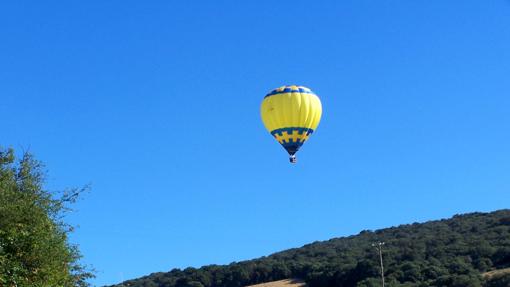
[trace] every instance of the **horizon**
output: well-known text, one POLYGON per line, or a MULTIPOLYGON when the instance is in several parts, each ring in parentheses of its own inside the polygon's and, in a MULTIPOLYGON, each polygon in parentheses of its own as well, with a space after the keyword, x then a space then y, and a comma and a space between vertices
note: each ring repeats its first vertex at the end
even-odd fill
MULTIPOLYGON (((352 239, 368 233, 383 233, 392 229, 405 229, 409 227, 414 227, 417 225, 425 225, 436 224, 440 222, 458 220, 468 220, 467 218, 479 216, 481 215, 486 216, 510 212, 510 208, 501 209, 487 212, 479 212, 479 211, 457 214, 453 215, 449 217, 430 220, 420 222, 404 223, 393 226, 386 227, 374 230, 362 230, 358 233, 339 237, 335 237, 325 240, 311 242, 298 247, 294 247, 258 257, 240 261, 235 261, 225 264, 210 264, 197 267, 189 266, 185 268, 175 268, 171 270, 163 271, 162 272, 172 272, 176 269, 183 271, 186 269, 191 268, 200 269, 212 266, 226 266, 256 260, 263 260, 264 258, 283 253, 297 249, 305 248, 311 245, 321 244, 329 242, 333 240, 352 239)), ((288 281, 289 280, 297 280, 297 283, 303 283, 302 278, 296 277, 288 277, 290 278, 251 285, 248 286, 256 286, 288 281)), ((495 272, 506 273, 510 272, 510 267, 506 268, 496 269, 486 272, 488 273, 495 272)), ((154 272, 147 274, 144 276, 152 276, 152 275, 160 272, 154 272)), ((383 241, 382 244, 389 247, 388 242, 383 241)), ((132 278, 133 280, 140 279, 141 277, 136 278, 132 278)), ((118 282, 119 284, 124 282, 118 282)))

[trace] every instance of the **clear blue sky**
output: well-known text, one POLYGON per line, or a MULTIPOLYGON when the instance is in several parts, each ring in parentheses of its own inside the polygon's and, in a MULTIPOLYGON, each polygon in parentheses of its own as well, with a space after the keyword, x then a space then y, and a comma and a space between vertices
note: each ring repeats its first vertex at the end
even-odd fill
POLYGON ((71 239, 81 247, 85 262, 99 270, 94 285, 109 284, 159 271, 250 259, 311 242, 394 225, 441 218, 472 211, 490 211, 510 206, 510 1, 404 1, 219 1, 4 1, 0 6, 0 117, 2 125, 0 145, 29 150, 48 166, 48 188, 54 190, 91 183, 92 189, 67 219, 80 226, 71 239), (307 85, 321 97, 324 110, 322 121, 316 133, 298 154, 298 165, 290 166, 285 151, 265 130, 258 115, 261 101, 267 91, 285 84, 307 85))

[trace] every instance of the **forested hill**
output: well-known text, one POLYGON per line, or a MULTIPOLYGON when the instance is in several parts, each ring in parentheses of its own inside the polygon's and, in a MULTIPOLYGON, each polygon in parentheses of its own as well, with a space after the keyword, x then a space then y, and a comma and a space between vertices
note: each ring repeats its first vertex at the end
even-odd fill
POLYGON ((175 269, 168 272, 156 273, 137 279, 127 281, 115 286, 174 287, 196 286, 213 287, 217 286, 236 287, 289 278, 302 278, 311 286, 380 286, 379 260, 378 253, 371 243, 384 241, 383 253, 387 286, 485 286, 489 287, 510 286, 510 274, 503 272, 495 273, 490 271, 510 267, 510 210, 502 210, 490 213, 473 213, 455 216, 451 219, 404 225, 373 231, 365 230, 354 236, 337 238, 322 242, 317 242, 257 259, 224 265, 210 265, 199 268, 175 269), (484 276, 484 273, 498 275, 484 276))

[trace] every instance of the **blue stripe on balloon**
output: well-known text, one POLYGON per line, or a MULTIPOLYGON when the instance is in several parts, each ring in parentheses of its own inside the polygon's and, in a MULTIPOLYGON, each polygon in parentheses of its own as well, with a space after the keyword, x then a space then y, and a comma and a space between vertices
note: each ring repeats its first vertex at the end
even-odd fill
POLYGON ((310 91, 311 90, 306 90, 300 87, 296 88, 298 89, 289 88, 291 87, 287 87, 282 90, 280 90, 276 89, 272 91, 263 98, 266 98, 275 95, 287 93, 295 93, 310 94, 314 95, 316 94, 310 91))
POLYGON ((310 128, 296 127, 287 127, 285 128, 276 129, 272 131, 271 132, 271 133, 273 136, 277 134, 280 136, 283 136, 282 132, 287 132, 287 134, 292 134, 293 131, 298 131, 298 134, 302 135, 304 131, 308 135, 312 134, 314 131, 314 130, 310 128))

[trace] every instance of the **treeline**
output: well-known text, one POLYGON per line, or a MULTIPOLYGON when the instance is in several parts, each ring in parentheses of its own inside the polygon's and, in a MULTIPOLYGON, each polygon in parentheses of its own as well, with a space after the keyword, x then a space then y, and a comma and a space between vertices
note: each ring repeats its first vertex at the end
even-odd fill
POLYGON ((380 286, 379 256, 371 243, 384 241, 383 253, 387 286, 467 286, 506 287, 510 286, 510 275, 505 274, 489 278, 483 276, 483 272, 510 267, 510 210, 501 210, 490 213, 474 213, 456 216, 447 220, 433 221, 421 224, 416 223, 374 231, 363 231, 355 236, 333 239, 323 242, 318 242, 253 260, 240 262, 222 266, 216 265, 205 266, 199 269, 189 268, 183 270, 175 269, 168 272, 155 273, 138 279, 127 281, 115 286, 146 287, 237 287, 294 277, 305 279, 310 287, 349 286, 380 286))

